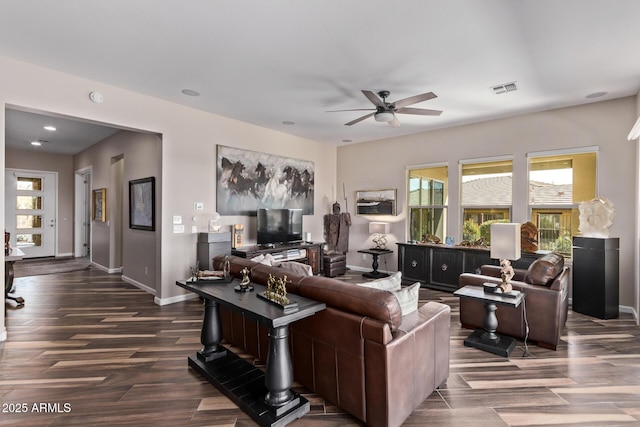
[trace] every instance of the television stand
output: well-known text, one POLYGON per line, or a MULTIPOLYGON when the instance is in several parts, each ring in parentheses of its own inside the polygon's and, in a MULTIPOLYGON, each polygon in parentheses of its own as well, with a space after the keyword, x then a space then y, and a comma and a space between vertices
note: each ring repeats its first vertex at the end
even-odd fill
POLYGON ((325 243, 304 242, 296 243, 281 245, 274 245, 274 247, 265 247, 265 245, 256 245, 232 249, 231 254, 240 257, 250 259, 261 255, 270 254, 278 261, 292 261, 301 262, 310 265, 314 275, 323 271, 323 252, 322 248, 325 243))

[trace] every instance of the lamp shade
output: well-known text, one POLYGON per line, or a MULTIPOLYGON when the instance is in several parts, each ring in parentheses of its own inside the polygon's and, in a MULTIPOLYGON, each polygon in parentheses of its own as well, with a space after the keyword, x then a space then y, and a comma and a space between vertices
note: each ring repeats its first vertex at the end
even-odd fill
POLYGON ((518 260, 521 256, 521 225, 518 223, 495 223, 491 225, 490 231, 491 237, 490 246, 491 258, 497 259, 518 260))
POLYGON ((372 234, 388 234, 390 230, 390 224, 385 222, 370 222, 369 225, 369 233, 372 234))

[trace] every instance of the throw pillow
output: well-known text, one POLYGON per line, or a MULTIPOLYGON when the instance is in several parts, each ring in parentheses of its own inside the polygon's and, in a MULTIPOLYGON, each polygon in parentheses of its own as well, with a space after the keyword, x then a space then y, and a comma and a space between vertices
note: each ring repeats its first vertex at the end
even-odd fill
POLYGON ((292 273, 303 276, 313 276, 312 266, 303 263, 292 261, 288 261, 286 262, 274 263, 273 266, 275 267, 279 267, 292 272, 292 273))
POLYGON ((402 315, 404 316, 413 312, 417 310, 418 305, 419 297, 420 282, 417 282, 412 285, 402 288, 394 292, 394 296, 395 295, 401 307, 402 315))
POLYGON ((401 289, 401 272, 397 272, 387 277, 377 279, 367 282, 356 284, 360 286, 390 291, 395 291, 401 289))
POLYGON ((251 260, 265 265, 272 266, 274 262, 274 257, 270 254, 261 254, 256 257, 252 258, 251 260))

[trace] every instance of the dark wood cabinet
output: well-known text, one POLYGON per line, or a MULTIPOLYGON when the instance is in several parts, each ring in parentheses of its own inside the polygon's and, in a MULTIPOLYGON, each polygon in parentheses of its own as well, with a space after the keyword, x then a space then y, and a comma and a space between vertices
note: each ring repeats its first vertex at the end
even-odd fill
POLYGON ((311 266, 314 275, 323 271, 323 248, 324 243, 300 243, 302 244, 280 245, 270 248, 265 248, 257 245, 234 249, 230 252, 234 255, 250 259, 260 255, 269 253, 278 261, 293 261, 305 263, 311 266))
POLYGON ((463 271, 463 255, 462 251, 451 250, 446 247, 435 247, 431 249, 431 260, 430 279, 429 284, 435 288, 445 290, 451 290, 451 285, 454 284, 457 289, 458 277, 463 271))
POLYGON ((429 271, 429 260, 428 253, 421 248, 408 245, 399 247, 399 269, 402 273, 403 280, 415 282, 419 281, 423 282, 429 271))
MULTIPOLYGON (((479 273, 482 265, 490 264, 499 265, 498 259, 491 259, 489 249, 485 248, 424 244, 397 243, 398 247, 398 268, 402 273, 402 279, 405 284, 421 281, 425 287, 452 292, 458 288, 458 276, 463 273, 479 273)), ((520 259, 512 263, 515 268, 527 269, 531 263, 544 253, 523 253, 520 259)))

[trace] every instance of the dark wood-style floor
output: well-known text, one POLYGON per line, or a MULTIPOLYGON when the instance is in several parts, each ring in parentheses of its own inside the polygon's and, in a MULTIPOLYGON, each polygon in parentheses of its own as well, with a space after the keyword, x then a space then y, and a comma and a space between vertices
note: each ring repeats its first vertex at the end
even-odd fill
MULTIPOLYGON (((0 347, 0 425, 22 426, 254 426, 253 422, 229 400, 187 366, 187 356, 199 348, 202 307, 197 299, 162 307, 155 305, 150 295, 120 280, 118 275, 109 275, 94 268, 82 271, 16 279, 17 293, 26 299, 26 305, 18 310, 8 301, 6 319, 9 338, 0 347)), ((619 319, 605 321, 570 312, 562 345, 556 352, 529 345, 529 356, 523 358, 524 348, 521 341, 509 360, 462 345, 470 331, 459 328, 458 299, 447 293, 421 289, 421 299, 442 301, 452 307, 451 332, 451 372, 447 383, 427 399, 406 422, 406 426, 568 426, 640 425, 640 331, 629 314, 622 314, 619 319)), ((298 387, 311 402, 311 412, 291 426, 356 426, 362 424, 330 403, 298 387)), ((359 279, 359 273, 351 273, 351 280, 359 279)))

